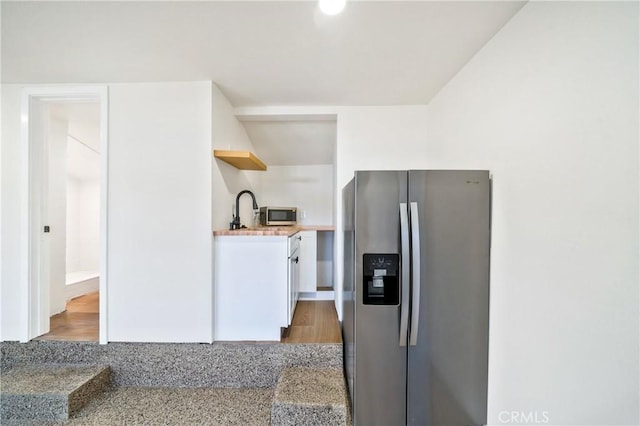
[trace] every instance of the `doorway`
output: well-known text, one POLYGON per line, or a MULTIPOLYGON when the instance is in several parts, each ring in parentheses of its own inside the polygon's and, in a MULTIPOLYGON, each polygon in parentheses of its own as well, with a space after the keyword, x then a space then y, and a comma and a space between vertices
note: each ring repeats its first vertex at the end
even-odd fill
POLYGON ((62 87, 58 88, 30 88, 23 91, 23 149, 27 173, 25 234, 28 238, 24 279, 25 326, 22 342, 37 338, 51 340, 85 340, 106 343, 107 289, 107 243, 106 239, 107 197, 107 87, 62 87))

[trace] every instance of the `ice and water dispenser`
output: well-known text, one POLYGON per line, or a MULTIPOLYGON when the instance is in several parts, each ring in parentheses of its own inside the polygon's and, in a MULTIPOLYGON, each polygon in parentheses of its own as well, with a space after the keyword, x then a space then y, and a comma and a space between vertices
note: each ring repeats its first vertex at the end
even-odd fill
POLYGON ((363 254, 363 303, 369 305, 398 305, 400 292, 399 259, 399 254, 363 254))

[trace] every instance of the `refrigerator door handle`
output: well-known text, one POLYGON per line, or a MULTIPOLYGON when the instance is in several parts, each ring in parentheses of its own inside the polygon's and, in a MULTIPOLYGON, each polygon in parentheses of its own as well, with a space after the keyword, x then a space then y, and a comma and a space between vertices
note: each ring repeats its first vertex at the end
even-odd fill
POLYGON ((400 331, 399 346, 407 346, 409 307, 409 294, 410 272, 409 230, 408 213, 407 203, 400 203, 400 217, 401 239, 401 298, 400 331))
POLYGON ((419 322, 421 277, 420 270, 421 265, 420 262, 420 234, 419 223, 418 206, 417 202, 410 202, 410 209, 411 231, 411 248, 412 258, 411 267, 412 275, 411 279, 412 289, 411 314, 410 339, 409 345, 413 346, 417 345, 419 322))

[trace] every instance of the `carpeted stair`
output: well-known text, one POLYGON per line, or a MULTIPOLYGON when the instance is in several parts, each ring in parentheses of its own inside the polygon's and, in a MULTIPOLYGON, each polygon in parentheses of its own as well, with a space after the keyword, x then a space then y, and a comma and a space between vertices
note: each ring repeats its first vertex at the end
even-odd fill
POLYGON ((2 392, 1 425, 20 425, 43 422, 70 425, 152 424, 180 425, 184 424, 256 426, 317 425, 351 425, 342 362, 342 344, 227 343, 189 344, 113 343, 102 345, 94 343, 33 341, 25 343, 0 342, 0 388, 2 392), (90 396, 107 388, 109 389, 89 401, 90 396), (90 365, 106 365, 110 367, 87 367, 90 365))
POLYGON ((342 370, 334 368, 312 368, 298 367, 283 369, 275 389, 274 400, 271 410, 271 424, 275 426, 311 425, 342 426, 349 425, 346 389, 342 370))
POLYGON ((110 368, 106 366, 90 366, 41 364, 39 365, 18 366, 2 373, 0 384, 0 418, 2 422, 12 420, 66 420, 76 413, 83 407, 96 395, 100 394, 109 387, 110 379, 110 368))

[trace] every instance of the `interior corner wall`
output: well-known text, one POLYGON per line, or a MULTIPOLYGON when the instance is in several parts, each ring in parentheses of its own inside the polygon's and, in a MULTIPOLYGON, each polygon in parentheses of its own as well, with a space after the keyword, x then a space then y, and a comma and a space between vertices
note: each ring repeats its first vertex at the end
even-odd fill
POLYGON ((639 138, 638 77, 638 2, 529 2, 465 67, 428 105, 428 168, 489 168, 493 174, 493 206, 489 396, 489 424, 531 423, 535 419, 554 425, 639 424, 639 411, 638 216, 638 142, 639 138))
POLYGON ((277 206, 290 206, 298 208, 298 223, 302 225, 333 225, 333 165, 292 165, 290 166, 269 166, 267 171, 261 173, 258 188, 260 205, 277 206))
POLYGON ((17 341, 22 337, 20 332, 27 327, 23 323, 24 313, 21 301, 20 285, 21 275, 21 253, 24 253, 24 244, 27 244, 26 238, 21 238, 20 232, 22 197, 20 192, 21 162, 21 141, 20 137, 21 113, 21 86, 3 84, 1 92, 2 111, 1 146, 2 152, 0 172, 1 176, 0 182, 1 210, 1 226, 0 230, 2 250, 1 280, 0 284, 2 288, 0 327, 2 341, 17 341))
POLYGON ((414 106, 370 106, 342 107, 338 109, 337 130, 337 140, 335 158, 336 179, 335 184, 336 197, 335 202, 336 215, 335 220, 334 259, 338 259, 334 266, 334 277, 336 296, 336 307, 340 320, 342 316, 343 263, 342 206, 342 188, 353 178, 355 170, 393 170, 424 169, 428 166, 427 149, 427 128, 426 121, 427 107, 423 105, 414 106))
MULTIPOLYGON (((253 191, 262 172, 258 171, 246 171, 240 170, 219 159, 213 158, 211 149, 209 155, 211 159, 212 179, 212 230, 228 229, 231 221, 237 194, 245 188, 253 191)), ((234 114, 234 108, 217 86, 213 84, 211 89, 212 99, 212 148, 222 150, 239 150, 256 152, 244 128, 234 114)), ((252 217, 252 203, 249 196, 245 195, 240 199, 240 216, 243 224, 249 227, 252 217)), ((255 194, 259 203, 259 194, 255 194)))
POLYGON ((212 248, 211 225, 211 82, 177 82, 167 83, 109 84, 108 294, 108 341, 179 342, 212 342, 212 248))
MULTIPOLYGON (((93 272, 97 273, 100 269, 100 194, 100 181, 95 179, 80 179, 75 176, 67 176, 66 182, 67 188, 67 225, 66 268, 67 274, 77 272, 93 272)), ((99 158, 95 158, 95 162, 99 165, 99 158)))

